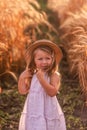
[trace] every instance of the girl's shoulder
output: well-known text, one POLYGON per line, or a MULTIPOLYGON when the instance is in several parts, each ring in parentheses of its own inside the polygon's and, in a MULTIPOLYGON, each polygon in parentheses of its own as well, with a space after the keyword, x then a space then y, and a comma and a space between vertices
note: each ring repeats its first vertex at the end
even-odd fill
POLYGON ((61 76, 60 73, 56 71, 57 72, 55 72, 51 74, 51 78, 58 78, 58 80, 61 76))
POLYGON ((54 74, 60 76, 60 73, 57 71, 55 71, 54 74))
POLYGON ((60 73, 58 71, 54 71, 56 72, 52 73, 52 75, 56 76, 60 76, 60 73))

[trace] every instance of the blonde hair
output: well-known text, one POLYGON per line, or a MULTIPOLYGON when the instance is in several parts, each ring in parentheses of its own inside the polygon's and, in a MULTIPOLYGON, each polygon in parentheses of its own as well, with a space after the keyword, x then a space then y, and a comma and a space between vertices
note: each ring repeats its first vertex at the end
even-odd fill
POLYGON ((50 75, 54 72, 58 70, 58 66, 56 62, 54 50, 48 46, 46 45, 42 45, 40 46, 35 49, 34 50, 31 55, 30 63, 28 67, 30 68, 33 73, 35 72, 36 68, 36 66, 34 60, 35 55, 38 49, 42 50, 42 51, 46 52, 52 56, 53 60, 52 66, 49 68, 48 73, 50 75))

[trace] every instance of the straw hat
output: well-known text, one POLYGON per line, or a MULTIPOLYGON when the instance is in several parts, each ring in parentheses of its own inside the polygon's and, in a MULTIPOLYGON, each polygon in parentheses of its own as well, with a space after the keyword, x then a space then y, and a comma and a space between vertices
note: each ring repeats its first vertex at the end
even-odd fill
POLYGON ((56 62, 58 65, 61 60, 63 56, 61 49, 54 43, 49 40, 43 39, 42 40, 38 40, 29 46, 27 50, 25 55, 25 59, 27 64, 27 68, 30 63, 30 60, 32 56, 32 54, 36 48, 37 48, 42 45, 48 46, 49 47, 53 49, 55 54, 56 62))

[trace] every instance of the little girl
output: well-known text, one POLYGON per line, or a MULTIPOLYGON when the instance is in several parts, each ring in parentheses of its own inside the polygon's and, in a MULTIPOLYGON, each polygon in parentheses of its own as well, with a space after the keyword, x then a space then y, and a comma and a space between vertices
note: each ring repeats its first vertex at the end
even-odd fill
POLYGON ((32 44, 30 46, 27 50, 26 54, 26 58, 27 66, 26 70, 20 75, 18 85, 18 89, 21 94, 26 94, 28 93, 27 97, 22 114, 21 115, 19 126, 19 130, 66 130, 64 115, 63 113, 56 97, 56 95, 59 89, 60 85, 60 75, 57 71, 58 65, 62 57, 62 53, 59 47, 54 43, 48 40, 42 39, 44 40, 39 40, 32 44))

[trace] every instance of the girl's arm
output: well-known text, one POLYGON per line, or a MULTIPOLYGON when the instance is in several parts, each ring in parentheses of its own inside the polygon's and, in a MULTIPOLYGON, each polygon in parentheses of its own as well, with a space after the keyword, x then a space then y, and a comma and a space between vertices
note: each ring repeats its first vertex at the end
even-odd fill
POLYGON ((57 93, 59 89, 60 85, 60 77, 59 73, 56 72, 51 75, 50 83, 47 82, 44 77, 44 74, 40 69, 37 73, 37 77, 39 80, 41 84, 45 90, 48 95, 51 96, 55 96, 57 93))
POLYGON ((22 72, 19 78, 18 85, 18 90, 20 94, 27 94, 29 91, 29 89, 31 81, 32 76, 30 70, 24 70, 26 71, 22 72))

